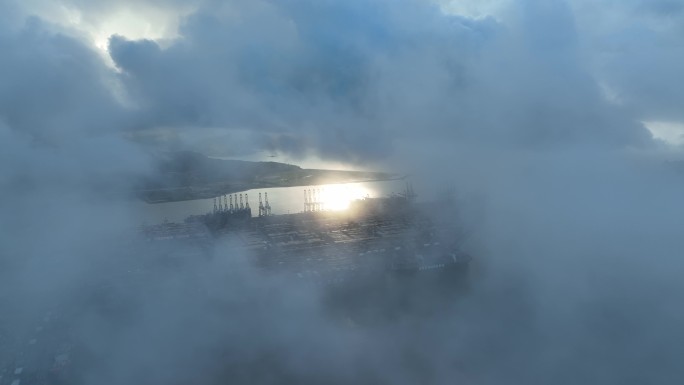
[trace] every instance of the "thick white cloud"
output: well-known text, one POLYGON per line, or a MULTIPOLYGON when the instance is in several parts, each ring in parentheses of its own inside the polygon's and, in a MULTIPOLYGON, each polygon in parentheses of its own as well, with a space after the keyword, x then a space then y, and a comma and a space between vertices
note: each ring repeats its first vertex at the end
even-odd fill
MULTIPOLYGON (((269 280, 234 261, 194 258, 176 271, 161 269, 144 283, 143 294, 123 304, 130 307, 125 320, 85 312, 71 331, 96 359, 85 380, 96 384, 198 382, 198 374, 228 374, 238 383, 272 383, 284 377, 294 383, 454 383, 466 376, 475 383, 629 384, 682 382, 681 263, 684 185, 679 174, 639 150, 659 147, 639 121, 668 123, 666 127, 678 127, 679 2, 508 1, 500 11, 466 7, 446 15, 431 1, 198 1, 173 33, 160 32, 168 41, 115 28, 108 45, 116 71, 101 60, 87 36, 120 13, 138 9, 140 2, 63 2, 82 21, 43 20, 50 3, 0 3, 0 286, 0 305, 28 314, 71 301, 91 281, 107 282, 125 293, 132 289, 109 275, 109 264, 154 255, 133 248, 121 250, 122 241, 111 237, 139 225, 134 214, 110 195, 131 190, 131 182, 148 164, 138 146, 125 139, 176 133, 173 144, 210 143, 214 152, 277 149, 297 154, 313 151, 327 158, 363 161, 374 159, 414 174, 418 192, 456 181, 458 191, 476 195, 459 206, 471 235, 463 245, 477 257, 472 291, 465 301, 446 305, 427 316, 411 314, 378 326, 349 328, 328 321, 313 295, 304 295, 296 285, 269 280), (229 315, 217 309, 216 302, 229 305, 229 315)), ((145 2, 165 15, 182 15, 177 2, 145 2)), ((213 255, 236 256, 231 244, 219 244, 213 255)), ((149 17, 152 30, 165 23, 149 17)), ((160 250, 160 258, 178 251, 160 250)))
MULTIPOLYGON (((123 69, 124 88, 117 94, 131 96, 141 109, 138 128, 179 130, 205 126, 254 130, 257 147, 279 147, 293 140, 336 157, 364 158, 371 154, 388 154, 395 139, 411 135, 409 125, 428 127, 434 136, 452 130, 457 137, 486 137, 496 142, 541 145, 577 140, 629 146, 646 144, 648 135, 639 127, 640 121, 680 121, 681 90, 676 71, 684 60, 677 37, 681 34, 681 3, 674 1, 520 1, 452 2, 404 1, 396 3, 326 2, 313 6, 303 1, 275 2, 120 2, 38 1, 16 3, 17 10, 47 18, 74 31, 81 30, 93 43, 103 47, 105 38, 116 32, 110 64, 123 69), (432 106, 443 113, 426 115, 426 106, 432 106), (134 55, 149 55, 134 65, 134 55), (363 148, 369 143, 384 144, 375 148, 363 148), (138 43, 135 53, 126 49, 138 43), (556 117, 552 123, 544 115, 556 117)), ((301 147, 284 146, 283 150, 301 152, 301 147)))
MULTIPOLYGON (((591 143, 600 146, 647 146, 650 136, 630 112, 606 101, 580 46, 576 20, 571 8, 561 1, 546 2, 526 1, 516 5, 507 19, 499 21, 489 18, 475 20, 455 15, 444 15, 436 6, 414 1, 368 3, 363 1, 313 3, 301 1, 263 2, 203 5, 181 25, 180 38, 164 48, 154 41, 136 41, 114 36, 110 45, 111 56, 122 73, 121 77, 138 104, 144 106, 148 125, 250 128, 267 143, 280 143, 277 137, 289 137, 332 157, 370 157, 389 153, 395 140, 414 140, 416 135, 430 135, 436 140, 466 140, 537 147, 591 143)), ((295 147, 280 150, 298 151, 295 147)))
POLYGON ((38 140, 56 141, 69 140, 75 133, 80 135, 95 132, 113 132, 125 127, 127 114, 115 98, 110 85, 116 81, 112 72, 103 63, 94 51, 77 39, 55 31, 40 19, 30 18, 21 26, 0 35, 0 48, 3 52, 2 69, 0 73, 0 116, 11 128, 32 134, 38 140))
POLYGON ((473 0, 436 0, 445 13, 454 14, 472 18, 480 18, 493 17, 497 18, 503 16, 510 7, 511 0, 473 0))

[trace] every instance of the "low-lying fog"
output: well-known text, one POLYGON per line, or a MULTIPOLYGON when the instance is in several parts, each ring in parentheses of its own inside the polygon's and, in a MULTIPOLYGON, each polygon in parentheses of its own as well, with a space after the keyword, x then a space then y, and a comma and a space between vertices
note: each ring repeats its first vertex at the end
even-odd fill
POLYGON ((684 50, 679 42, 684 22, 684 6, 677 1, 508 0, 499 2, 399 1, 252 1, 130 2, 61 0, 56 3, 8 1, 0 3, 0 288, 0 384, 58 383, 60 376, 37 377, 37 368, 53 368, 60 352, 71 351, 71 380, 85 384, 182 384, 205 383, 268 384, 511 384, 679 384, 684 378, 679 358, 684 355, 683 271, 684 188, 680 147, 653 137, 643 121, 682 122, 684 50), (410 174, 416 191, 426 199, 454 189, 457 211, 442 213, 459 222, 462 247, 474 257, 468 290, 455 296, 407 293, 418 306, 370 320, 330 311, 325 290, 257 269, 228 236, 204 251, 191 246, 155 247, 134 241, 142 218, 120 195, 133 189, 133 181, 152 172, 151 153, 180 149, 233 158, 271 150, 305 161, 307 154, 354 167, 410 174), (106 51, 96 47, 106 33, 106 51))

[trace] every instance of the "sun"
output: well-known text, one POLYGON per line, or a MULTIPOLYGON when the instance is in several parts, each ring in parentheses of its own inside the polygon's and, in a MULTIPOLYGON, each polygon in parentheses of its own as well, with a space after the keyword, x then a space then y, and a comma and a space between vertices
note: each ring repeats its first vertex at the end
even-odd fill
POLYGON ((320 200, 324 210, 341 211, 348 209, 352 201, 362 198, 369 195, 371 191, 359 184, 341 184, 339 185, 327 185, 322 188, 320 200))

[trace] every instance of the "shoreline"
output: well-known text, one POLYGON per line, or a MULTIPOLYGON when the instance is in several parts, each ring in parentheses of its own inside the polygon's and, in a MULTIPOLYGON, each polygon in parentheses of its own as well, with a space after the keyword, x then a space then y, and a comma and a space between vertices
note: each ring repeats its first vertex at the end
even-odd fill
POLYGON ((181 202, 206 199, 210 199, 227 194, 232 194, 252 190, 261 189, 297 187, 324 185, 336 185, 341 184, 366 183, 396 181, 406 179, 409 175, 398 175, 386 178, 358 179, 353 179, 341 181, 320 181, 317 183, 301 183, 297 182, 291 183, 233 183, 234 188, 229 184, 217 186, 193 186, 181 187, 170 189, 149 190, 135 191, 136 200, 152 205, 156 204, 167 203, 181 202), (151 193, 169 193, 173 194, 173 191, 182 194, 181 196, 171 197, 164 199, 146 199, 143 194, 146 192, 151 193), (202 189, 205 191, 193 191, 193 189, 202 189))

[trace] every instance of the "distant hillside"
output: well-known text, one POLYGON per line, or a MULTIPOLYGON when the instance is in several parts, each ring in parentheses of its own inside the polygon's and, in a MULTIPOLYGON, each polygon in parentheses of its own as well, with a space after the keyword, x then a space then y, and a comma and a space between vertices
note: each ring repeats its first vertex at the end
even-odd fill
POLYGON ((257 188, 297 186, 321 184, 397 179, 397 175, 379 172, 347 171, 306 169, 293 165, 275 162, 254 162, 234 160, 223 160, 210 158, 198 153, 190 152, 177 152, 160 155, 157 160, 155 177, 142 181, 138 193, 139 197, 148 202, 165 202, 215 197, 223 194, 257 188))

